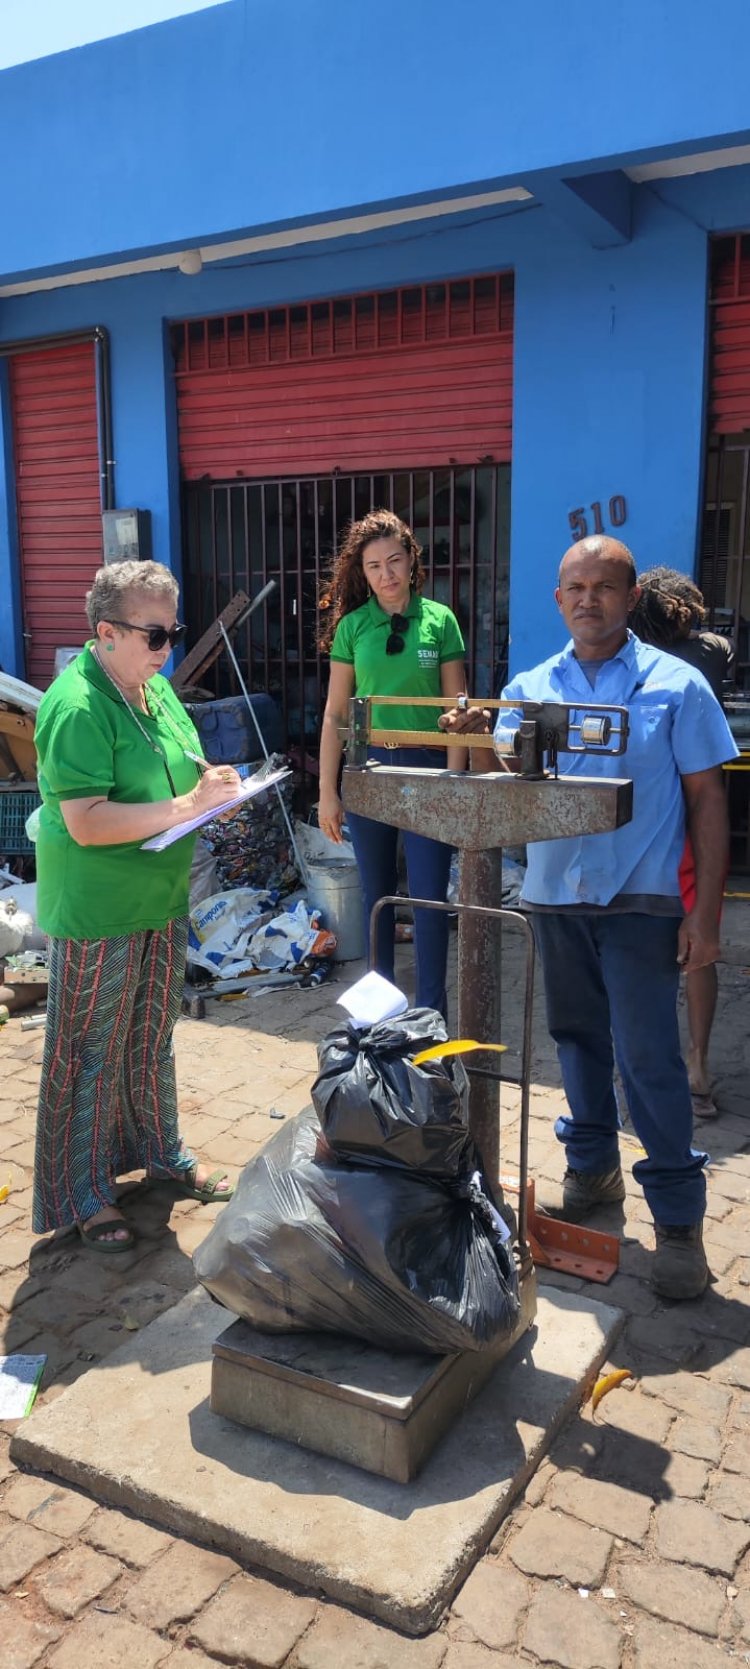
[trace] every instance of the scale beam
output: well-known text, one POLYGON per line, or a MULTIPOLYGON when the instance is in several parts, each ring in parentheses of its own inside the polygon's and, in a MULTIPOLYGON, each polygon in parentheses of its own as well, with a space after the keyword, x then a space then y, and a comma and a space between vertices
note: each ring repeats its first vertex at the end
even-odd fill
POLYGON ((629 779, 566 777, 532 780, 506 773, 464 773, 426 768, 419 769, 372 763, 364 769, 345 767, 341 790, 344 806, 355 813, 471 851, 489 851, 530 842, 612 831, 632 818, 632 783, 629 779))

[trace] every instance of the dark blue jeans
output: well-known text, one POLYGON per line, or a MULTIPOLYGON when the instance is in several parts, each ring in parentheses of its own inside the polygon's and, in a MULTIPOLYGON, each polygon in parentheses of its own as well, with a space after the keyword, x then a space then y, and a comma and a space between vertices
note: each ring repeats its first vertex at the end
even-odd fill
MULTIPOLYGON (((347 812, 346 819, 359 869, 364 898, 365 926, 368 948, 371 910, 378 899, 397 892, 397 848, 399 831, 393 826, 347 812)), ((446 1013, 446 968, 448 933, 448 920, 446 912, 415 910, 414 917, 416 972, 416 1006, 430 1007, 446 1013)), ((448 886, 452 848, 446 844, 406 831, 401 832, 406 861, 409 891, 412 896, 445 902, 448 886)), ((444 755, 435 749, 371 749, 369 757, 389 765, 436 768, 444 764, 444 755)), ((387 906, 379 915, 375 967, 384 978, 394 981, 394 910, 387 906)))
POLYGON ((542 962, 549 1029, 555 1041, 570 1115, 557 1120, 556 1133, 565 1146, 568 1166, 582 1172, 603 1173, 617 1165, 619 1120, 613 1081, 614 1059, 620 1071, 633 1128, 647 1155, 632 1166, 655 1220, 662 1225, 694 1224, 705 1215, 705 1154, 692 1149, 692 1109, 686 1070, 681 1056, 677 1018, 678 969, 676 961, 679 920, 641 914, 575 914, 563 911, 530 915, 542 962))

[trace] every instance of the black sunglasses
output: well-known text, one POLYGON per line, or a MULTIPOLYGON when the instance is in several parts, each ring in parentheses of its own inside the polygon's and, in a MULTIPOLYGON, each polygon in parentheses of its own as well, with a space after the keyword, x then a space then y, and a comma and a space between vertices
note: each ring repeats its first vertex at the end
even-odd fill
POLYGON ((405 647, 404 637, 409 625, 409 618, 396 613, 390 616, 391 631, 386 643, 386 654, 390 656, 402 653, 405 647))
POLYGON ((111 620, 107 622, 125 630, 135 630, 147 634, 149 651, 157 652, 163 649, 167 643, 173 648, 184 640, 188 627, 184 624, 176 624, 172 629, 167 629, 162 626, 142 626, 120 620, 111 620))

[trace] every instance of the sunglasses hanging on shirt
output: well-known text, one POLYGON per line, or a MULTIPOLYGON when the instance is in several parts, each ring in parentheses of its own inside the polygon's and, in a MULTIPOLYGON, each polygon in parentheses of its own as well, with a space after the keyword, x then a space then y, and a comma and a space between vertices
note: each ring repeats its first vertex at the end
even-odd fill
POLYGON ((405 647, 404 637, 409 625, 408 617, 395 613, 390 616, 391 631, 385 646, 387 655, 391 656, 402 653, 405 647))

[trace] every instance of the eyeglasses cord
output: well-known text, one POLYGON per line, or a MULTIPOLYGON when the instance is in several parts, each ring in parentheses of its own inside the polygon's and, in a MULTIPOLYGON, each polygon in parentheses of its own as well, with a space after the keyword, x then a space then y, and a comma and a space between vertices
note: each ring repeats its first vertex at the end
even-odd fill
MULTIPOLYGON (((91 653, 101 671, 113 688, 149 747, 161 760, 164 767, 172 797, 177 798, 177 791, 165 753, 160 744, 150 737, 135 709, 101 659, 95 647, 92 647, 91 653)), ((157 716, 166 722, 168 727, 184 752, 186 751, 186 743, 192 739, 181 733, 157 693, 152 689, 147 691, 147 684, 143 685, 144 698, 148 709, 150 697, 157 709, 157 716)))

